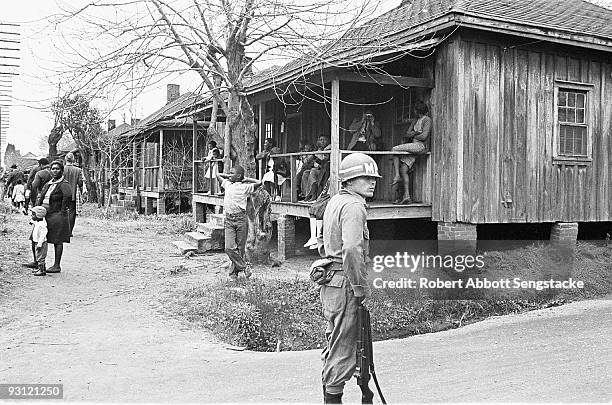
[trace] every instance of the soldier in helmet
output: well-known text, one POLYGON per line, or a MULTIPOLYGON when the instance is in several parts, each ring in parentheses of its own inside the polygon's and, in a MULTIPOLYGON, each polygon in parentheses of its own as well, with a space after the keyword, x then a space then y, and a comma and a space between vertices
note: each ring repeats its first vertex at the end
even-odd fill
POLYGON ((324 213, 323 224, 323 239, 322 256, 333 260, 332 269, 336 270, 329 283, 322 286, 320 293, 324 315, 327 321, 326 336, 327 344, 322 353, 323 364, 322 379, 325 403, 341 403, 345 382, 351 379, 355 371, 356 365, 357 323, 357 308, 371 293, 367 280, 366 261, 369 261, 369 234, 366 218, 366 198, 373 197, 376 181, 380 177, 376 163, 372 158, 362 153, 352 153, 342 160, 339 170, 342 187, 338 194, 331 198, 324 213))

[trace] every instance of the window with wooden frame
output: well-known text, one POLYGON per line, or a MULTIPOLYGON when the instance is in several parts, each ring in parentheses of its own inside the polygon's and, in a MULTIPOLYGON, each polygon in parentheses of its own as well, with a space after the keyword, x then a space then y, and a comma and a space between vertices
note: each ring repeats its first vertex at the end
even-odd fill
POLYGON ((554 139, 554 160, 562 162, 589 162, 592 158, 592 126, 590 122, 590 91, 593 85, 578 83, 564 82, 558 81, 555 86, 554 139))

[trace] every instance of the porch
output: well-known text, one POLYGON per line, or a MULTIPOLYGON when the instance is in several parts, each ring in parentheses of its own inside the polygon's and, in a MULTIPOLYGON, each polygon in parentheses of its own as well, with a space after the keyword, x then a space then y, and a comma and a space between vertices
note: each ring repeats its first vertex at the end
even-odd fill
POLYGON ((115 160, 117 166, 114 170, 117 176, 117 189, 120 197, 129 196, 136 202, 136 209, 140 212, 147 214, 157 213, 163 214, 170 210, 184 211, 183 207, 189 207, 192 188, 192 139, 191 130, 176 128, 161 128, 126 140, 115 160))

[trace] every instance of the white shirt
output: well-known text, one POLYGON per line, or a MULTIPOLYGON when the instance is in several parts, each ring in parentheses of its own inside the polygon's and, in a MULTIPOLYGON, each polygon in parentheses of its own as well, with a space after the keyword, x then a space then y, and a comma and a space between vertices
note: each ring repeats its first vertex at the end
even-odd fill
POLYGON ((234 214, 246 211, 247 201, 248 195, 252 193, 255 189, 255 183, 245 183, 239 182, 233 183, 227 179, 223 181, 222 186, 225 190, 224 201, 224 209, 226 213, 234 214))
POLYGON ((38 247, 42 247, 42 244, 47 241, 47 223, 44 218, 39 221, 33 221, 34 225, 32 233, 32 241, 37 243, 38 247))

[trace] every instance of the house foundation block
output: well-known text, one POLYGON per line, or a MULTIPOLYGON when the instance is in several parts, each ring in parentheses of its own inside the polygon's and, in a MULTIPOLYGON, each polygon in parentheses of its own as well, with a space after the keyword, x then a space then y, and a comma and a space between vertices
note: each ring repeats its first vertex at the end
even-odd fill
POLYGON ((154 199, 150 197, 143 197, 145 202, 144 207, 144 211, 145 215, 152 215, 154 212, 154 199))
POLYGON ((477 225, 473 224, 456 222, 438 222, 437 228, 438 236, 438 254, 469 254, 475 252, 477 247, 477 225))
POLYGON ((578 223, 574 222, 561 222, 553 224, 551 231, 550 240, 557 242, 574 242, 577 240, 578 230, 578 223))
POLYGON ((205 223, 206 221, 206 205, 202 203, 199 203, 195 202, 193 208, 193 213, 194 221, 197 223, 205 223))
POLYGON ((295 223, 292 217, 285 215, 279 215, 277 220, 278 246, 278 251, 277 256, 278 260, 283 261, 290 257, 295 255, 295 223))
POLYGON ((160 195, 160 196, 157 200, 157 213, 158 215, 162 215, 166 213, 165 195, 160 195))

